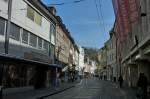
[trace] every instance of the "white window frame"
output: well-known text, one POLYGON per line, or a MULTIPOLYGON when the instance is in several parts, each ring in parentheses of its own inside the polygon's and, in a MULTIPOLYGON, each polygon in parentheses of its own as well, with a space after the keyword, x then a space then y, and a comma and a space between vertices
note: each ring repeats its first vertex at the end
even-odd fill
POLYGON ((27 30, 23 29, 22 30, 21 37, 21 41, 24 45, 25 44, 29 45, 29 34, 30 34, 27 30), (24 30, 27 31, 28 35, 27 39, 28 38, 27 42, 23 40, 23 33, 24 30))
POLYGON ((37 40, 38 45, 38 49, 43 49, 43 40, 42 38, 38 37, 38 42, 37 40), (39 39, 41 39, 42 41, 42 46, 40 48, 39 43, 39 39))

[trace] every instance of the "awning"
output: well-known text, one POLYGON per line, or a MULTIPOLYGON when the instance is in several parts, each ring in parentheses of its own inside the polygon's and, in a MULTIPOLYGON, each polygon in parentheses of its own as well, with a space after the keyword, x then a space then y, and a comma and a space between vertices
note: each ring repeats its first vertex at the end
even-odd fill
POLYGON ((150 46, 148 49, 144 51, 145 56, 146 54, 150 54, 150 46))
POLYGON ((38 65, 42 66, 41 65, 43 66, 52 67, 62 68, 63 67, 57 64, 50 64, 42 62, 31 60, 18 57, 13 56, 6 54, 0 54, 0 60, 6 62, 11 61, 21 63, 31 64, 38 65))
POLYGON ((68 66, 65 66, 62 70, 62 72, 64 72, 68 70, 68 66))

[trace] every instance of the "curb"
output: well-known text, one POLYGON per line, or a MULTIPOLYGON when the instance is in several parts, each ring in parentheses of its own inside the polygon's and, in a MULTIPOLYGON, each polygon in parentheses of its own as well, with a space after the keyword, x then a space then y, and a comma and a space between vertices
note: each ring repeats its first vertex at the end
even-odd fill
POLYGON ((76 86, 74 85, 69 87, 68 87, 61 90, 59 90, 50 94, 46 95, 36 98, 37 99, 41 99, 54 95, 62 92, 72 88, 76 86))

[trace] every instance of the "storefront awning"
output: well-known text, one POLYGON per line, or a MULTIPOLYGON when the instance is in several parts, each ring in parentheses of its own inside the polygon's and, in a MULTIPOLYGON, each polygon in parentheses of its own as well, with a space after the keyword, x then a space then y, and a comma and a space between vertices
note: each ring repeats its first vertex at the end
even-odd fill
POLYGON ((62 72, 64 72, 68 70, 68 66, 65 66, 62 70, 62 72))
POLYGON ((0 60, 6 62, 12 62, 10 61, 20 63, 32 64, 40 66, 43 65, 41 66, 53 67, 62 68, 62 66, 57 64, 51 64, 37 61, 26 59, 22 58, 9 55, 5 54, 0 54, 0 60))

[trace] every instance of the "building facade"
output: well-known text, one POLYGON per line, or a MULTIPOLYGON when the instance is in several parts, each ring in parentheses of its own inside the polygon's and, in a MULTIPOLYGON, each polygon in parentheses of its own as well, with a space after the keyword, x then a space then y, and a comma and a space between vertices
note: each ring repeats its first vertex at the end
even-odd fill
POLYGON ((70 37, 70 42, 71 40, 70 44, 69 55, 69 59, 68 72, 68 81, 72 81, 73 82, 75 78, 75 56, 74 52, 75 54, 74 41, 72 37, 70 37))
POLYGON ((49 87, 52 85, 55 78, 55 74, 57 66, 58 65, 51 65, 54 64, 55 43, 56 19, 55 15, 39 0, 12 0, 11 4, 10 0, 1 0, 0 3, 0 48, 1 46, 0 53, 0 76, 1 74, 0 81, 0 85, 2 85, 7 88, 24 87, 33 86, 34 88, 49 87), (8 3, 10 8, 10 10, 8 10, 8 9, 8 3))
POLYGON ((91 68, 90 69, 92 76, 95 76, 96 75, 96 71, 97 67, 95 66, 97 66, 97 62, 92 60, 91 61, 91 68))
POLYGON ((84 77, 90 77, 91 71, 91 64, 90 59, 87 54, 86 56, 85 54, 84 59, 84 66, 85 64, 84 73, 84 77))
POLYGON ((85 66, 84 61, 84 53, 85 55, 84 51, 84 47, 83 49, 80 45, 79 49, 79 53, 80 51, 79 56, 79 75, 82 76, 84 75, 84 70, 85 66))
POLYGON ((75 64, 75 79, 78 79, 79 75, 79 55, 80 51, 79 53, 79 48, 76 44, 74 45, 75 49, 74 54, 75 60, 74 58, 75 64))
POLYGON ((100 78, 101 76, 101 79, 105 79, 106 81, 107 77, 107 55, 106 46, 102 47, 100 50, 99 48, 98 55, 98 72, 100 78))
POLYGON ((59 64, 63 66, 64 68, 67 64, 68 66, 68 63, 69 53, 68 53, 70 49, 70 40, 69 36, 68 31, 65 26, 62 22, 61 18, 58 16, 57 15, 58 24, 57 22, 56 31, 56 43, 55 52, 56 60, 56 64, 59 64))
POLYGON ((107 79, 112 81, 116 81, 117 76, 117 72, 116 57, 116 38, 114 33, 112 32, 110 32, 110 39, 105 43, 107 51, 107 79))
POLYGON ((83 68, 84 72, 84 77, 91 77, 96 75, 95 72, 97 68, 96 67, 97 64, 96 61, 90 59, 88 55, 86 57, 85 55, 84 62, 84 66, 86 67, 83 68))
MULTIPOLYGON (((148 0, 131 0, 132 2, 133 3, 128 2, 128 6, 126 5, 127 4, 123 3, 125 8, 124 11, 130 13, 128 14, 123 13, 125 14, 123 15, 128 15, 127 20, 129 20, 129 22, 128 24, 129 28, 126 28, 130 31, 126 32, 125 33, 124 37, 121 42, 121 39, 120 41, 121 36, 119 36, 122 32, 117 29, 119 25, 118 17, 116 15, 116 23, 117 27, 115 30, 116 34, 118 35, 117 37, 118 39, 117 50, 118 50, 117 55, 118 59, 116 60, 121 60, 121 63, 119 63, 121 67, 121 73, 129 86, 136 86, 137 81, 140 73, 143 73, 147 76, 149 84, 150 82, 150 66, 149 68, 150 63, 149 48, 150 44, 149 40, 150 42, 150 15, 149 11, 150 7, 150 1, 148 0), (131 6, 134 6, 131 10, 127 8, 131 6), (118 49, 120 47, 122 49, 118 49), (131 13, 132 11, 133 11, 133 13, 131 13)), ((118 6, 117 3, 114 3, 114 7, 118 6)), ((119 6, 118 10, 123 11, 123 9, 122 10, 119 6)), ((124 25, 128 23, 124 22, 123 25, 124 25)), ((118 15, 119 12, 115 14, 118 15)), ((125 0, 122 1, 125 2, 125 0)), ((112 0, 114 1, 116 0, 112 0)), ((116 9, 115 10, 116 12, 116 9)))

